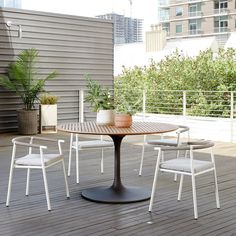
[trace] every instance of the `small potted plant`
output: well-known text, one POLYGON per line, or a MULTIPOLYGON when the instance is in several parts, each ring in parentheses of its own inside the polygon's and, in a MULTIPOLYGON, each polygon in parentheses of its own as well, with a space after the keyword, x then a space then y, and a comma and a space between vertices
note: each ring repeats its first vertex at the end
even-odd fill
POLYGON ((22 51, 17 58, 17 60, 9 65, 8 70, 6 75, 0 75, 0 85, 11 91, 14 91, 21 98, 24 105, 24 108, 17 111, 18 123, 18 130, 20 134, 38 134, 38 111, 35 107, 35 103, 39 100, 38 99, 39 94, 44 90, 45 82, 57 76, 57 72, 52 72, 44 78, 39 78, 36 67, 36 64, 38 56, 38 51, 33 48, 22 51))
POLYGON ((94 112, 97 112, 97 116, 96 120, 97 124, 104 125, 113 125, 114 123, 114 101, 113 96, 110 90, 101 86, 97 81, 92 80, 89 78, 87 78, 87 90, 88 88, 87 94, 85 98, 85 101, 90 103, 91 107, 94 112))
POLYGON ((132 124, 132 115, 133 115, 140 109, 141 99, 139 99, 139 98, 135 100, 128 93, 122 92, 124 93, 121 93, 116 96, 116 100, 115 107, 116 113, 114 121, 116 127, 123 128, 127 128, 131 126, 132 124))
POLYGON ((41 95, 39 99, 40 103, 40 133, 50 132, 57 132, 57 104, 58 98, 57 96, 46 93, 45 93, 41 95))

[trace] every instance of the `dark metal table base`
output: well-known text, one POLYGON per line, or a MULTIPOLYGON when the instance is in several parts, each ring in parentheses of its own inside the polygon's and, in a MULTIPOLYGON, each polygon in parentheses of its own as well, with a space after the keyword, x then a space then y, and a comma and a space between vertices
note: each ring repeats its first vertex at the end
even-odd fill
POLYGON ((144 188, 138 187, 124 187, 123 185, 122 190, 116 191, 111 187, 98 187, 87 189, 82 191, 82 197, 89 200, 97 202, 110 203, 130 203, 134 202, 143 201, 149 199, 151 194, 150 191, 144 188))
POLYGON ((115 149, 114 150, 114 177, 113 184, 109 187, 98 187, 92 188, 82 191, 82 197, 89 200, 97 202, 112 203, 128 203, 141 201, 146 200, 150 198, 150 191, 143 189, 145 188, 135 187, 126 187, 122 184, 120 172, 120 148, 122 140, 125 136, 125 134, 121 135, 110 135, 110 136, 113 140, 115 149))

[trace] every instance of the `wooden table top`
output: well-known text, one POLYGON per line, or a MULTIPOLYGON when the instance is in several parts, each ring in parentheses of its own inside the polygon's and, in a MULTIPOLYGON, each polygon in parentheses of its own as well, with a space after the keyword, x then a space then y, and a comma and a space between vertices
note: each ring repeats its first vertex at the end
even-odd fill
POLYGON ((168 124, 166 123, 148 122, 133 122, 131 127, 127 128, 118 128, 114 126, 108 125, 97 125, 96 122, 85 122, 83 123, 67 123, 61 124, 58 126, 58 130, 73 133, 87 134, 108 135, 134 135, 153 134, 169 132, 179 129, 177 125, 168 124))

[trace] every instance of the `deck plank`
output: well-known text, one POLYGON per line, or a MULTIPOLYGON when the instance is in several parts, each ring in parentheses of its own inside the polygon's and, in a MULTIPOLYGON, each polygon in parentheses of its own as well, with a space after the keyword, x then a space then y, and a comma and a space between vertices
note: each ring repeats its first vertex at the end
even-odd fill
MULTIPOLYGON (((230 156, 216 156, 216 160, 221 204, 221 209, 217 211, 215 202, 213 178, 211 174, 206 174, 197 178, 197 191, 199 220, 193 220, 193 212, 191 182, 190 178, 185 177, 182 197, 182 201, 177 202, 178 182, 173 182, 173 175, 162 173, 159 177, 157 191, 152 214, 148 213, 148 207, 149 201, 129 204, 107 204, 90 202, 81 197, 82 190, 87 188, 111 184, 113 177, 113 150, 105 150, 104 168, 105 173, 100 175, 100 153, 94 150, 81 152, 81 184, 75 184, 75 169, 73 165, 69 184, 71 195, 70 201, 66 199, 62 172, 59 165, 48 170, 49 191, 51 200, 52 212, 47 211, 42 175, 40 171, 32 171, 29 197, 24 196, 25 189, 26 171, 22 170, 15 170, 10 207, 5 207, 11 151, 11 145, 5 145, 0 147, 0 229, 0 235, 22 235, 26 236, 35 235, 94 235, 98 236, 103 235, 187 235, 195 236, 202 235, 234 235, 236 231, 236 183, 235 179, 236 173, 236 157, 230 156)), ((142 186, 151 189, 155 165, 156 153, 152 148, 147 148, 144 161, 143 174, 140 178, 138 172, 141 150, 141 146, 123 142, 121 151, 122 177, 124 183, 128 185, 142 186)), ((62 147, 68 164, 68 153, 69 135, 59 134, 60 138, 64 138, 67 142, 62 147)), ((198 157, 205 159, 209 157, 204 153, 197 153, 198 157)))

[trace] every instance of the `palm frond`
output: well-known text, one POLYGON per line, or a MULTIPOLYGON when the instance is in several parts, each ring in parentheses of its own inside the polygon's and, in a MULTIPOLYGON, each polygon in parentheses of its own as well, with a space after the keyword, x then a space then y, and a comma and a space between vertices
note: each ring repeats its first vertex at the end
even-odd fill
POLYGON ((49 74, 46 78, 42 79, 37 79, 37 69, 36 65, 38 57, 38 52, 35 48, 31 48, 23 51, 18 56, 16 61, 10 64, 8 68, 8 76, 0 76, 0 84, 7 89, 14 91, 20 96, 24 104, 26 109, 32 109, 37 99, 40 92, 44 91, 44 88, 46 81, 55 78, 58 74, 57 72, 53 72, 49 74))

